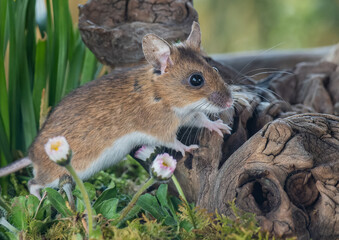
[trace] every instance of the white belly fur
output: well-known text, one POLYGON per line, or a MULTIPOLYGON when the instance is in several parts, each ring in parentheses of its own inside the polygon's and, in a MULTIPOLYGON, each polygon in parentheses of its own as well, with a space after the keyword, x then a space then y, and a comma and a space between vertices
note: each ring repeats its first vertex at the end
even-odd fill
MULTIPOLYGON (((82 172, 77 172, 81 179, 87 179, 89 178, 101 170, 106 169, 116 164, 122 160, 133 148, 139 145, 159 145, 164 144, 160 142, 160 141, 153 137, 144 133, 138 132, 133 132, 122 137, 118 139, 113 143, 111 147, 106 148, 98 158, 89 166, 88 166, 86 170, 82 172)), ((47 184, 47 188, 48 187, 56 188, 58 186, 59 178, 51 183, 47 184)))

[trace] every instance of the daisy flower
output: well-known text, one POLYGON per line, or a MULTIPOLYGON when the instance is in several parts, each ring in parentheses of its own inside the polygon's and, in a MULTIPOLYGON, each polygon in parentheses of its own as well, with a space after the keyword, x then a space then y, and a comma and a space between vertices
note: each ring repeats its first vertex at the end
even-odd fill
POLYGON ((157 155, 153 162, 151 167, 152 173, 152 175, 156 178, 163 180, 166 180, 170 178, 173 174, 176 167, 177 161, 171 156, 167 153, 165 153, 157 155))
POLYGON ((64 165, 69 164, 71 152, 69 145, 65 137, 61 136, 57 136, 59 137, 50 138, 46 144, 45 145, 45 150, 50 159, 60 165, 64 165))

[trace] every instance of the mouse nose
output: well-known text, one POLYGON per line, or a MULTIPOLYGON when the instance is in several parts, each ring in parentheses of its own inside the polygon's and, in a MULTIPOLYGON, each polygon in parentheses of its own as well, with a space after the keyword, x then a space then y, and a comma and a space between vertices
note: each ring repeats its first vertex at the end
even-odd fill
POLYGON ((214 92, 209 96, 208 100, 212 102, 216 105, 222 108, 228 108, 232 106, 233 102, 233 101, 232 97, 222 93, 218 92, 214 92))
POLYGON ((228 108, 232 106, 233 104, 233 100, 231 97, 226 103, 226 107, 228 108))

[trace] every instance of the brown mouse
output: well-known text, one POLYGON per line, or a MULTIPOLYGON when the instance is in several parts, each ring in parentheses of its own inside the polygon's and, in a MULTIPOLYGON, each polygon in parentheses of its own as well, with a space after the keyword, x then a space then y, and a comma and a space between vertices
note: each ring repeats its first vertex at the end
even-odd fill
POLYGON ((45 152, 44 147, 49 138, 57 136, 65 136, 73 152, 72 165, 82 179, 86 179, 101 170, 109 167, 120 161, 135 147, 139 145, 161 145, 179 151, 183 154, 197 148, 197 145, 186 146, 175 137, 179 127, 186 126, 204 127, 216 131, 222 136, 221 129, 230 134, 230 128, 220 120, 214 121, 209 120, 206 114, 221 112, 230 107, 233 103, 230 87, 223 80, 217 71, 209 65, 200 53, 201 34, 198 23, 194 22, 188 39, 182 43, 171 45, 161 38, 153 34, 144 35, 142 47, 145 57, 149 64, 121 71, 116 71, 86 84, 76 89, 64 98, 52 111, 28 151, 28 157, 17 161, 0 170, 0 176, 4 176, 16 171, 33 163, 34 179, 30 180, 29 185, 30 192, 39 197, 39 190, 44 187, 57 187, 58 181, 61 176, 67 173, 65 169, 50 160, 45 152))

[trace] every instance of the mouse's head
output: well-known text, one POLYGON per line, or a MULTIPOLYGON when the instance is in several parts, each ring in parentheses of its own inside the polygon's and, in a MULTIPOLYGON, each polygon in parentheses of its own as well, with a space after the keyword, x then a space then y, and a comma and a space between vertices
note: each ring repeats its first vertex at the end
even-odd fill
POLYGON ((192 30, 186 41, 182 43, 172 45, 168 44, 165 40, 153 34, 146 35, 143 39, 143 50, 146 60, 153 66, 155 75, 154 80, 159 95, 166 101, 180 114, 184 114, 194 111, 202 111, 208 113, 217 113, 222 111, 231 106, 233 102, 230 88, 222 79, 217 69, 210 66, 202 56, 200 51, 201 35, 199 24, 194 22, 192 26, 192 30))

